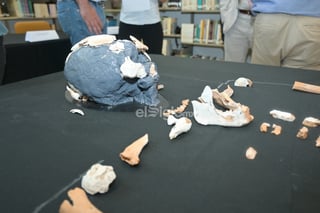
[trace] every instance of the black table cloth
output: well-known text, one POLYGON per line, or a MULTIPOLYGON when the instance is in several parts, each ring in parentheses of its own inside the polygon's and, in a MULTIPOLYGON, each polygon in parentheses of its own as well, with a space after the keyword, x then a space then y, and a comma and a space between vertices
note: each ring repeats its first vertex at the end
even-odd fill
POLYGON ((0 126, 1 130, 0 147, 1 212, 36 212, 57 213, 62 201, 67 198, 67 190, 80 186, 81 176, 95 163, 113 166, 117 177, 106 194, 88 195, 91 202, 103 212, 121 213, 125 212, 138 213, 195 213, 227 213, 234 212, 241 213, 260 212, 298 213, 302 212, 315 213, 320 210, 320 149, 315 147, 315 141, 319 134, 319 127, 309 128, 309 137, 305 140, 297 139, 296 134, 302 126, 302 120, 307 116, 319 117, 320 102, 319 95, 291 90, 294 80, 320 85, 320 72, 314 71, 222 62, 150 55, 157 64, 164 89, 160 91, 164 104, 156 108, 142 108, 124 111, 110 111, 79 107, 67 101, 64 96, 65 80, 61 72, 2 86, 0 90, 0 126), (183 115, 190 118, 193 123, 191 130, 171 141, 168 135, 171 128, 162 115, 164 108, 177 108, 183 99, 197 100, 206 85, 222 90, 229 84, 234 90, 233 100, 249 106, 255 118, 249 125, 238 128, 215 126, 204 126, 197 124, 192 115, 192 104, 183 115), (142 151, 139 165, 133 168, 119 158, 119 154, 126 146, 146 133, 149 133, 149 143, 142 151), (297 117, 293 123, 273 118, 268 114, 272 108, 293 113, 297 117), (282 134, 278 136, 271 134, 272 127, 267 133, 260 133, 259 126, 263 122, 282 125, 282 134), (253 87, 247 88, 233 87, 234 80, 240 77, 247 77, 253 81, 253 87), (245 159, 245 150, 251 146, 259 152, 254 160, 245 159), (84 117, 68 112, 74 108, 81 108, 85 113, 84 117))

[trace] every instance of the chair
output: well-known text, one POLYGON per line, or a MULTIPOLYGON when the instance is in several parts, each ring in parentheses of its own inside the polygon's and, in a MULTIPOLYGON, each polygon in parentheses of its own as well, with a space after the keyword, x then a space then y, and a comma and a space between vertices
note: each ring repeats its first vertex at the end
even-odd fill
POLYGON ((46 30, 50 30, 52 29, 49 23, 50 22, 44 21, 19 21, 15 23, 14 26, 15 33, 22 34, 27 32, 28 31, 46 30))

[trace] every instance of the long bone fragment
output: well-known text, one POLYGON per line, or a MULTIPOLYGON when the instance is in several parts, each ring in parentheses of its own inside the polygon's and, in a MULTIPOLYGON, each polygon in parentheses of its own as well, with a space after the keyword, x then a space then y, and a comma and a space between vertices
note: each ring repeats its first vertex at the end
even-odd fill
POLYGON ((139 164, 140 163, 140 159, 139 156, 141 152, 145 145, 147 145, 149 140, 148 134, 145 134, 145 135, 139 138, 132 143, 124 149, 124 151, 120 153, 120 159, 128 163, 129 165, 134 166, 139 164))

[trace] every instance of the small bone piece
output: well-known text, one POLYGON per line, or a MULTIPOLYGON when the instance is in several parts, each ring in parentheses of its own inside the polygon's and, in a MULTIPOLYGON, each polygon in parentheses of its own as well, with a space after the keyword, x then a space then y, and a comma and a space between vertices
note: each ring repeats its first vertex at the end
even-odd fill
POLYGON ((104 193, 108 192, 109 188, 109 185, 115 180, 116 176, 116 175, 112 166, 108 166, 99 164, 95 164, 91 166, 91 167, 82 178, 81 185, 84 190, 88 193, 92 195, 96 194, 97 193, 104 193))
POLYGON ((192 123, 190 119, 185 117, 182 117, 178 119, 177 120, 174 116, 170 115, 168 118, 168 123, 169 125, 173 125, 174 123, 174 126, 172 127, 170 132, 169 135, 170 140, 174 139, 183 133, 187 132, 191 129, 192 123))
POLYGON ((64 200, 60 206, 59 211, 59 213, 101 213, 103 212, 98 209, 91 203, 86 194, 85 191, 80 188, 76 187, 77 188, 68 191, 68 195, 71 200, 71 202, 68 200, 64 200))
POLYGON ((85 115, 83 111, 80 109, 71 109, 70 112, 74 114, 77 114, 83 116, 85 115))
POLYGON ((271 115, 275 118, 280 119, 286 121, 293 122, 295 120, 295 116, 291 113, 278 110, 271 110, 270 112, 270 116, 271 115))
POLYGON ((269 127, 270 127, 270 124, 265 122, 263 122, 260 126, 260 132, 264 132, 263 133, 267 132, 269 127))
POLYGON ((125 148, 123 152, 120 153, 120 159, 128 163, 129 165, 134 166, 139 164, 140 163, 140 159, 139 156, 141 152, 145 145, 147 145, 149 140, 148 135, 149 134, 145 134, 145 135, 141 137, 135 141, 125 148))
POLYGON ((234 83, 234 86, 241 87, 252 87, 253 83, 250 79, 243 77, 239 77, 241 78, 236 79, 234 83))
POLYGON ((250 147, 246 150, 246 154, 245 154, 247 159, 251 160, 255 159, 256 155, 257 155, 257 151, 252 147, 250 147))
POLYGON ((303 120, 302 124, 308 127, 316 127, 320 125, 320 119, 319 119, 312 117, 307 117, 303 120))
POLYGON ((148 46, 147 46, 140 41, 136 38, 133 36, 131 35, 129 36, 132 41, 135 45, 138 50, 143 51, 147 51, 149 49, 148 46))
POLYGON ((318 136, 318 138, 316 140, 316 147, 320 147, 320 136, 318 136))
POLYGON ((275 135, 280 135, 282 130, 282 127, 279 125, 273 124, 272 127, 273 129, 271 133, 275 135))
POLYGON ((306 139, 308 136, 308 128, 307 127, 303 127, 301 128, 300 128, 296 136, 298 138, 302 139, 306 139))
POLYGON ((166 109, 163 113, 164 116, 167 117, 170 115, 173 115, 177 113, 181 113, 185 111, 185 110, 189 104, 190 100, 189 99, 185 99, 181 101, 181 105, 178 107, 174 109, 166 109))

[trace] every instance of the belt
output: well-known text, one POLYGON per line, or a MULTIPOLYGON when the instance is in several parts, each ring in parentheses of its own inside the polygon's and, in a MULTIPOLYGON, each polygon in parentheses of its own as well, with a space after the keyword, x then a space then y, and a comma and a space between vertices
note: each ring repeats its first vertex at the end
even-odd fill
POLYGON ((253 16, 253 15, 251 11, 252 10, 247 10, 239 9, 239 13, 245 14, 248 15, 253 16))

